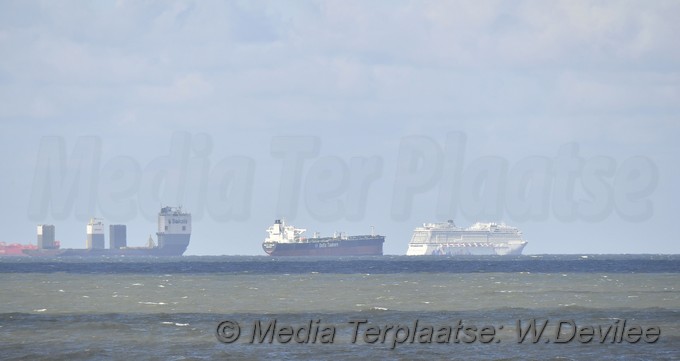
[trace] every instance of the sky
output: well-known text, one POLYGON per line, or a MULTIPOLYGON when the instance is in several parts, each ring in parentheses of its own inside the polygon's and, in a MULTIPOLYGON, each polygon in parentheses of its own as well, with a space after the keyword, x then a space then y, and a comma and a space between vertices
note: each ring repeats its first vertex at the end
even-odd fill
POLYGON ((386 236, 385 254, 405 254, 413 229, 423 223, 453 220, 461 227, 478 222, 502 222, 520 229, 528 243, 524 254, 565 253, 680 253, 680 240, 676 225, 680 210, 680 48, 677 44, 679 1, 157 1, 1 1, 0 8, 0 216, 2 227, 0 242, 35 243, 37 224, 54 224, 63 248, 84 248, 88 218, 101 217, 106 224, 127 224, 128 245, 143 245, 156 230, 156 215, 161 205, 180 205, 194 217, 191 242, 186 255, 263 255, 261 244, 274 219, 285 218, 288 223, 326 236, 341 231, 351 235, 375 232, 386 236))

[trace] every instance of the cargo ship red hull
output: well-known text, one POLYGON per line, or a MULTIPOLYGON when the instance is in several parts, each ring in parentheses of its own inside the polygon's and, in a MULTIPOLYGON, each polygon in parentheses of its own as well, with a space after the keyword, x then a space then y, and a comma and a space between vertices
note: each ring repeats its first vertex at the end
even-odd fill
POLYGON ((286 243, 267 242, 263 243, 263 250, 268 254, 272 256, 374 256, 383 254, 383 250, 384 236, 354 236, 347 239, 334 238, 312 239, 308 239, 304 242, 286 243))
POLYGON ((11 244, 7 244, 3 242, 0 242, 0 256, 26 256, 25 251, 31 251, 39 249, 36 245, 26 245, 15 243, 11 244))

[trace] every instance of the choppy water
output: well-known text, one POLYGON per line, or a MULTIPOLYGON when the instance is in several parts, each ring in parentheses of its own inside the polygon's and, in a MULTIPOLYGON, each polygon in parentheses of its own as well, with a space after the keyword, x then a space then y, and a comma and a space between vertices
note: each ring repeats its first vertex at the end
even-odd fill
POLYGON ((178 259, 43 260, 33 259, 0 259, 0 359, 41 359, 310 359, 500 359, 504 360, 547 359, 600 359, 621 360, 680 359, 680 256, 569 256, 526 256, 509 259, 494 257, 464 258, 418 258, 396 257, 333 259, 275 259, 264 257, 189 257, 178 259), (362 324, 355 343, 350 342, 354 332, 352 320, 365 320, 373 326, 401 325, 415 331, 424 326, 455 326, 459 319, 465 326, 493 326, 496 331, 493 342, 423 343, 409 341, 391 346, 395 336, 387 330, 384 342, 366 343, 362 337, 367 324, 362 324), (661 334, 655 343, 598 341, 554 343, 555 329, 560 319, 584 326, 636 325, 660 328, 661 334), (311 322, 336 328, 334 343, 249 343, 256 320, 265 325, 276 318, 277 324, 303 328, 311 322), (518 342, 517 321, 537 320, 539 326, 547 319, 548 326, 540 342, 518 342), (241 325, 241 337, 231 345, 217 341, 216 326, 227 319, 241 325))

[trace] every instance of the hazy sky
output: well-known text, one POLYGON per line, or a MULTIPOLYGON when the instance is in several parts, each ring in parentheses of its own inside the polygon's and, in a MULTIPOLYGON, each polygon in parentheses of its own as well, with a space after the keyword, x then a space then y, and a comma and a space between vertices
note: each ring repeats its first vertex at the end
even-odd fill
POLYGON ((80 248, 85 246, 85 226, 89 215, 128 225, 128 245, 142 245, 155 230, 158 206, 180 204, 194 216, 192 241, 186 254, 260 254, 265 231, 275 218, 284 217, 292 224, 328 235, 337 230, 359 235, 371 230, 386 235, 385 254, 404 254, 413 228, 424 222, 451 220, 464 227, 477 221, 497 221, 520 227, 529 243, 524 253, 679 253, 680 241, 677 225, 680 214, 680 45, 679 1, 242 1, 151 2, 129 1, 1 1, 0 6, 0 185, 2 230, 0 242, 35 242, 36 224, 55 223, 63 247, 80 248))

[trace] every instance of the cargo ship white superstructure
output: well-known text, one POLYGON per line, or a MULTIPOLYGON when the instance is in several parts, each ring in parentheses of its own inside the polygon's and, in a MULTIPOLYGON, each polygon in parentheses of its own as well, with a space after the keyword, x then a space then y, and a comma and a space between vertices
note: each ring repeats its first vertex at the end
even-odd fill
POLYGON ((186 250, 190 242, 192 227, 192 221, 191 214, 183 211, 181 207, 164 206, 158 214, 158 246, 153 241, 151 235, 146 247, 131 247, 127 245, 127 229, 125 225, 110 225, 110 248, 105 248, 104 229, 104 223, 101 219, 92 218, 87 226, 87 247, 78 249, 60 249, 60 241, 55 241, 55 227, 51 225, 39 225, 37 229, 38 246, 7 245, 1 245, 0 254, 15 254, 42 257, 62 257, 70 256, 83 257, 124 256, 142 256, 165 257, 182 256, 186 250))
POLYGON ((504 224, 488 223, 477 223, 467 228, 457 227, 451 219, 447 222, 439 223, 426 223, 415 229, 406 254, 408 255, 520 255, 527 243, 522 237, 522 233, 517 228, 508 226, 504 224))

